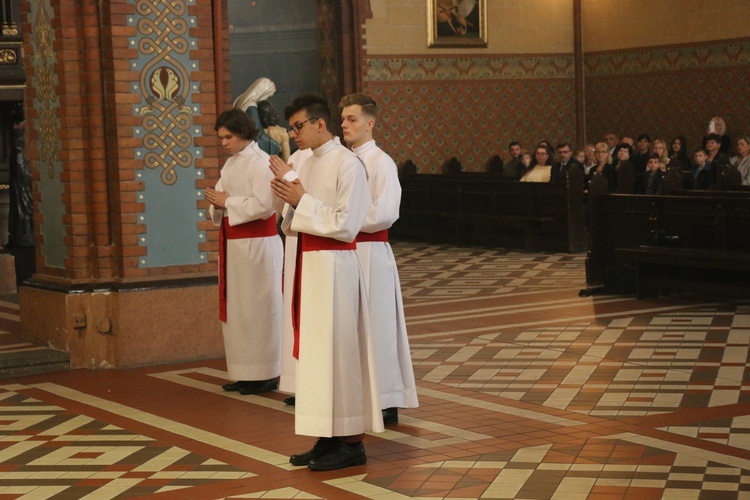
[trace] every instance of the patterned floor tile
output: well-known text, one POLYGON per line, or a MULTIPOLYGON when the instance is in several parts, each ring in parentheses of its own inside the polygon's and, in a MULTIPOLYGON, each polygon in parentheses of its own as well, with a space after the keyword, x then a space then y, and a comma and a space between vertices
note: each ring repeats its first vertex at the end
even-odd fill
POLYGON ((15 392, 0 389, 0 495, 29 495, 28 498, 44 498, 55 495, 67 498, 131 496, 151 494, 167 489, 172 490, 220 481, 254 476, 248 472, 174 446, 165 446, 146 436, 137 435, 102 421, 75 414, 15 392))
MULTIPOLYGON (((529 254, 499 249, 463 248, 394 242, 393 247, 400 266, 407 322, 421 406, 401 411, 398 425, 366 438, 368 465, 323 474, 288 464, 288 456, 309 445, 310 437, 294 435, 293 407, 283 405, 284 393, 244 396, 220 391, 226 376, 224 360, 208 360, 123 371, 81 371, 17 378, 0 386, 0 498, 132 498, 159 495, 166 498, 279 498, 394 499, 405 498, 632 499, 750 499, 750 302, 683 294, 646 300, 622 296, 577 293, 585 287, 584 254, 529 254)), ((0 330, 18 330, 17 307, 0 305, 0 330)), ((0 343, 12 344, 13 335, 0 335, 0 343)))

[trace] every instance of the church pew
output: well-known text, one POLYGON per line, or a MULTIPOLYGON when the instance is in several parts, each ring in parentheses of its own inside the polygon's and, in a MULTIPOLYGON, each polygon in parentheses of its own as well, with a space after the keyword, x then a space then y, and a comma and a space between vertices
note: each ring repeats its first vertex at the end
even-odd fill
POLYGON ((591 244, 586 264, 588 285, 604 285, 612 291, 635 292, 642 297, 673 289, 700 291, 729 295, 750 295, 750 196, 715 192, 711 195, 705 192, 695 195, 676 196, 607 194, 591 197, 591 244))
POLYGON ((437 174, 418 174, 401 177, 402 197, 400 218, 391 230, 392 236, 397 239, 424 241, 472 246, 479 245, 497 246, 535 251, 552 251, 579 252, 585 249, 586 242, 581 193, 582 173, 575 171, 567 183, 521 183, 505 177, 483 174, 462 173, 457 175, 437 174))

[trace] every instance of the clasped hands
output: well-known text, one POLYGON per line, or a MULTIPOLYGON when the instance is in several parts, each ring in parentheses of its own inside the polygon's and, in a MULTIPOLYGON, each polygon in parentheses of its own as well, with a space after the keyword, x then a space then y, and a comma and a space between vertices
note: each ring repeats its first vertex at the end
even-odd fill
POLYGON ((274 194, 289 205, 296 208, 302 197, 306 193, 299 179, 291 181, 284 179, 284 175, 292 170, 292 165, 285 162, 278 156, 272 155, 270 158, 270 163, 269 167, 274 174, 274 178, 271 182, 271 188, 274 194))
POLYGON ((228 193, 220 191, 217 191, 212 188, 208 187, 204 189, 205 199, 209 201, 213 206, 217 208, 222 209, 226 208, 226 201, 228 197, 228 193))

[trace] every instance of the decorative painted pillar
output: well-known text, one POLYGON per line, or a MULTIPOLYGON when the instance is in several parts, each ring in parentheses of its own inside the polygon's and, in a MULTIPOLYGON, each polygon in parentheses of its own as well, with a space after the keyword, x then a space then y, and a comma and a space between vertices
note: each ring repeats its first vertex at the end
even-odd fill
MULTIPOLYGON (((35 0, 24 4, 24 42, 27 83, 26 105, 27 151, 34 178, 37 273, 20 288, 22 330, 27 337, 70 352, 72 367, 125 367, 221 356, 223 351, 219 325, 216 274, 217 231, 207 219, 203 189, 214 184, 219 174, 218 145, 213 127, 217 111, 217 93, 224 96, 221 109, 232 105, 227 85, 216 85, 214 54, 214 28, 228 25, 220 12, 221 22, 214 24, 214 11, 222 3, 210 0, 136 0, 96 1, 35 0)), ((219 33, 221 47, 228 47, 226 29, 219 33)), ((228 72, 228 53, 224 53, 223 70, 228 72)))

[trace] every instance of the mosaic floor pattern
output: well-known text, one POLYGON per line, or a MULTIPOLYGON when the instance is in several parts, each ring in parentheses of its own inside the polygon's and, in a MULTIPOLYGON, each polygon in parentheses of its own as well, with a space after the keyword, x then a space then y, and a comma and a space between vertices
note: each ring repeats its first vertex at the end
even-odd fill
MULTIPOLYGON (((311 439, 294 435, 294 409, 283 404, 284 393, 244 396, 220 390, 226 376, 222 359, 130 370, 59 372, 0 381, 0 499, 218 498, 381 499, 417 498, 614 499, 750 499, 750 302, 685 295, 639 301, 631 297, 607 295, 578 296, 584 285, 584 255, 538 254, 400 243, 393 245, 400 266, 412 352, 421 408, 402 411, 399 424, 367 438, 368 465, 319 474, 288 464, 288 456, 310 447, 311 439)), ((0 329, 13 331, 13 305, 0 304, 0 329)))

